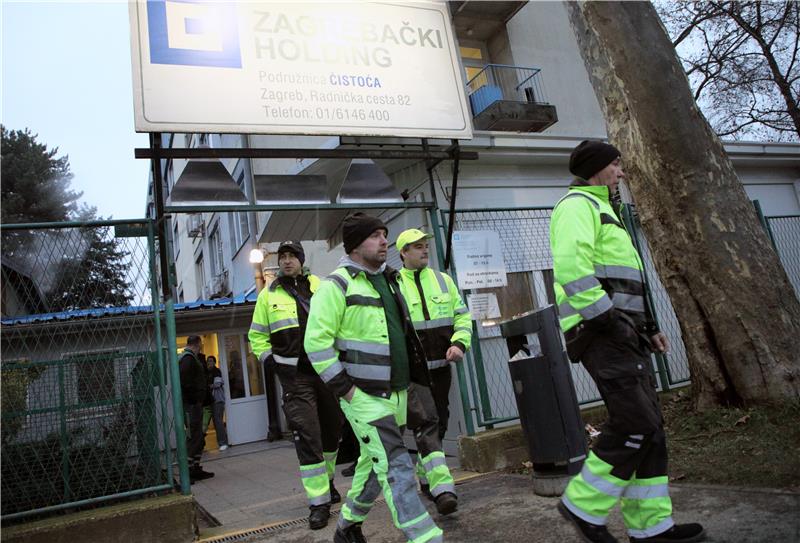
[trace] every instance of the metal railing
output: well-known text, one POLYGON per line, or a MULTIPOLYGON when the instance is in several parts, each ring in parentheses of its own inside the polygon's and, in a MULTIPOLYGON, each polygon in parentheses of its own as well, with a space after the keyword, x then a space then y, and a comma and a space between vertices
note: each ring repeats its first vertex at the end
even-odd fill
POLYGON ((468 93, 473 109, 473 114, 476 115, 496 100, 507 100, 521 102, 544 104, 548 103, 540 68, 493 64, 488 64, 467 83, 468 93))
POLYGON ((179 379, 162 343, 162 324, 169 326, 156 299, 154 224, 149 220, 134 221, 100 221, 2 226, 2 320, 0 326, 3 357, 0 367, 2 466, 2 518, 3 522, 158 492, 174 489, 175 461, 180 468, 186 465, 185 453, 175 453, 176 444, 185 442, 181 413, 179 379))

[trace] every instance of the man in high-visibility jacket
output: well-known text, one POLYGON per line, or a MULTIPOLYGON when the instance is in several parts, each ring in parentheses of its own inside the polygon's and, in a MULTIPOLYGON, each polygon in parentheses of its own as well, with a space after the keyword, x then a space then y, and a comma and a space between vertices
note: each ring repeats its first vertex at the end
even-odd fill
POLYGON ((412 382, 429 387, 430 382, 423 349, 415 332, 401 291, 397 272, 386 266, 388 229, 380 219, 357 212, 345 219, 342 229, 345 253, 338 268, 322 282, 313 299, 305 341, 305 348, 314 368, 340 401, 340 405, 360 443, 360 455, 352 485, 341 511, 334 537, 334 543, 360 543, 365 541, 361 525, 382 489, 395 524, 410 542, 442 541, 442 530, 434 523, 417 494, 413 465, 402 438, 403 428, 416 417, 420 426, 412 430, 435 435, 438 427, 435 416, 430 421, 409 412, 408 387, 412 382))
MULTIPOLYGON (((449 492, 455 495, 453 481, 446 464, 441 442, 447 430, 449 417, 449 397, 452 375, 450 364, 461 361, 471 342, 472 328, 471 317, 452 279, 447 275, 428 267, 429 253, 428 239, 433 236, 416 229, 407 229, 397 237, 396 247, 404 264, 400 272, 402 290, 409 307, 410 315, 424 348, 432 383, 431 392, 439 423, 438 439, 435 443, 415 435, 418 451, 417 475, 420 479, 423 493, 430 496, 438 505, 441 495, 449 492)), ((428 388, 412 385, 409 389, 409 398, 419 396, 422 406, 428 403, 428 388)))
POLYGON ((578 475, 570 481, 558 506, 562 515, 573 523, 587 542, 617 542, 605 527, 608 513, 620 499, 622 514, 631 542, 691 542, 704 540, 704 530, 700 524, 674 524, 668 488, 666 439, 651 358, 652 350, 664 352, 668 349, 667 337, 656 327, 646 303, 643 268, 640 258, 611 200, 624 176, 618 150, 611 145, 596 141, 584 141, 574 149, 570 158, 570 170, 576 177, 567 194, 556 205, 551 218, 550 233, 556 296, 561 327, 567 341, 567 349, 572 362, 581 361, 594 380, 609 412, 609 419, 578 475))
POLYGON ((273 364, 283 389, 283 409, 293 436, 300 468, 300 477, 310 505, 309 526, 313 531, 325 527, 330 516, 330 505, 342 499, 333 485, 334 472, 342 422, 341 413, 336 400, 312 367, 303 346, 311 299, 320 282, 319 278, 303 271, 305 255, 301 244, 295 240, 281 243, 278 249, 279 277, 259 293, 248 337, 254 353, 262 363, 273 364))

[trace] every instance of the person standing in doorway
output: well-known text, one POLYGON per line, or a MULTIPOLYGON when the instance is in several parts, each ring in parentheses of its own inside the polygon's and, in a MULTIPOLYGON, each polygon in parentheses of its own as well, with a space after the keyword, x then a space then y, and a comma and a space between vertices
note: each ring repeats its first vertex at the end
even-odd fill
MULTIPOLYGON (((429 387, 430 381, 422 347, 416 334, 400 289, 398 272, 386 266, 388 229, 380 219, 357 212, 345 219, 342 229, 345 255, 337 268, 322 282, 312 301, 305 341, 305 348, 313 367, 339 400, 342 409, 360 443, 360 455, 352 485, 340 514, 334 538, 335 543, 365 543, 361 525, 382 489, 396 527, 402 530, 407 540, 416 543, 442 541, 442 531, 428 514, 417 493, 412 461, 401 436, 409 416, 408 389, 412 381, 429 387)), ((436 433, 438 427, 435 418, 424 431, 436 433)))
POLYGON ((258 297, 249 334, 253 351, 266 366, 274 367, 283 388, 283 409, 293 436, 300 468, 300 475, 310 506, 309 527, 313 530, 324 528, 329 521, 331 504, 342 500, 333 484, 338 446, 341 433, 342 415, 336 400, 312 367, 303 345, 311 300, 320 282, 318 278, 304 270, 305 252, 298 241, 284 241, 278 248, 279 275, 268 288, 263 289, 258 297))
POLYGON ((189 472, 191 483, 212 477, 215 473, 203 471, 200 464, 205 442, 203 423, 203 406, 206 396, 207 388, 206 371, 198 356, 202 351, 202 340, 197 334, 188 337, 186 346, 179 361, 179 368, 181 388, 187 433, 187 453, 189 461, 189 472))
POLYGON ((668 348, 667 338, 657 327, 647 305, 642 262, 621 220, 619 211, 610 203, 624 174, 619 150, 603 142, 587 140, 578 145, 570 155, 569 168, 575 178, 567 194, 557 203, 552 214, 550 232, 556 299, 561 327, 566 338, 569 357, 574 362, 582 362, 596 384, 609 413, 609 419, 585 461, 581 472, 571 479, 558 505, 559 512, 575 526, 585 541, 605 543, 616 542, 605 526, 609 512, 619 500, 631 543, 696 542, 706 538, 701 524, 675 524, 672 517, 672 506, 668 488, 666 439, 651 358, 651 351, 665 352, 668 348))
POLYGON ((412 384, 409 388, 409 402, 415 401, 424 406, 434 403, 438 420, 438 429, 436 439, 415 433, 418 452, 417 473, 424 494, 434 500, 440 513, 446 513, 439 506, 450 506, 455 496, 453 480, 446 465, 442 442, 447 430, 449 418, 449 395, 452 378, 451 364, 460 362, 471 343, 472 329, 471 317, 453 281, 449 276, 429 267, 429 240, 433 236, 418 229, 407 229, 398 236, 396 243, 404 267, 400 270, 401 288, 408 305, 412 321, 424 348, 432 383, 432 389, 412 384))
POLYGON ((224 383, 221 371, 217 366, 216 357, 210 355, 206 358, 207 378, 207 382, 211 397, 211 405, 204 408, 204 414, 203 427, 207 433, 209 422, 213 419, 216 437, 219 450, 223 451, 228 448, 227 435, 224 419, 225 402, 224 383))

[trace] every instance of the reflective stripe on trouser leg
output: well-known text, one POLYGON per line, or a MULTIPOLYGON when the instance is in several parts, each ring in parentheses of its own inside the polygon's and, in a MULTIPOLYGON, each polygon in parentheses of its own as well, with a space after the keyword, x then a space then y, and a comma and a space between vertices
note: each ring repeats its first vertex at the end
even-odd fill
POLYGON ((381 491, 381 487, 376 475, 372 468, 373 463, 370 456, 362 453, 358 459, 351 488, 342 507, 337 525, 344 529, 354 523, 363 522, 381 491))
POLYGON ((323 451, 323 456, 325 463, 328 479, 333 481, 335 473, 336 457, 337 459, 338 450, 333 451, 323 451))
POLYGON ((622 515, 630 536, 638 538, 647 538, 660 534, 673 526, 674 522, 671 516, 672 506, 668 488, 668 476, 662 476, 643 479, 639 479, 634 476, 622 495, 621 504, 622 515))
POLYGON ((349 404, 342 399, 341 406, 361 445, 361 454, 354 478, 353 486, 340 516, 339 525, 343 527, 362 520, 354 516, 350 503, 358 507, 362 497, 373 498, 366 492, 373 479, 379 483, 396 526, 402 530, 408 541, 417 543, 442 541, 442 532, 434 522, 421 502, 416 490, 413 467, 408 452, 403 443, 400 426, 405 421, 407 405, 405 391, 395 392, 387 399, 376 398, 357 389, 354 396, 349 404), (371 470, 362 484, 359 471, 371 470))
POLYGON ((445 456, 442 451, 434 451, 428 455, 419 459, 417 466, 421 464, 432 495, 436 497, 445 492, 455 493, 455 487, 453 478, 446 463, 445 456))
POLYGON ((325 462, 309 465, 300 465, 300 472, 301 481, 305 490, 308 500, 310 506, 321 505, 330 502, 330 497, 329 480, 326 469, 325 462))
POLYGON ((572 513, 587 522, 598 525, 605 525, 608 514, 624 492, 629 482, 611 475, 613 466, 602 460, 595 455, 594 451, 590 451, 581 472, 571 479, 562 497, 562 502, 572 513))

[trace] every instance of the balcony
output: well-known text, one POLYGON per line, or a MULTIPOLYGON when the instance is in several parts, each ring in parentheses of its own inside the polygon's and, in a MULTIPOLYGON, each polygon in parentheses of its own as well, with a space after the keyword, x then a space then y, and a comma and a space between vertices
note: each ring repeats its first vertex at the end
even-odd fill
POLYGON ((483 130, 517 132, 541 132, 558 121, 556 107, 548 103, 541 79, 541 69, 497 64, 488 64, 467 83, 469 99, 473 114, 473 125, 476 130, 483 130))

